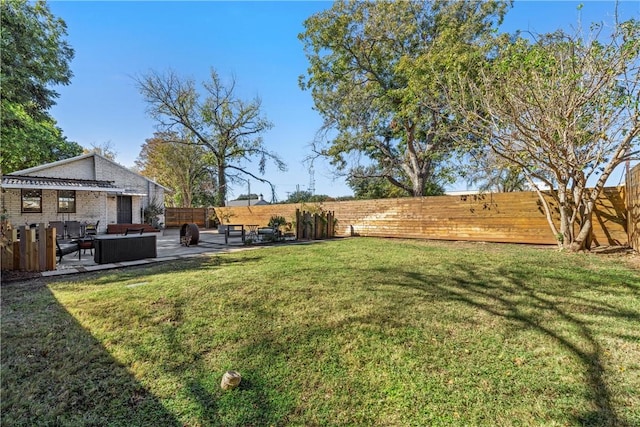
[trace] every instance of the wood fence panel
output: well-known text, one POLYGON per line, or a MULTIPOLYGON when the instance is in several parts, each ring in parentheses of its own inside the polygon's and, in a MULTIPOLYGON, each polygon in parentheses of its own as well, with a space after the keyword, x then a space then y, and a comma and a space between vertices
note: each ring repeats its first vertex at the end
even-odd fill
POLYGON ((45 264, 44 269, 47 271, 55 270, 57 261, 56 252, 56 233, 55 228, 47 228, 45 237, 46 243, 46 249, 45 264))
POLYGON ((5 270, 39 271, 56 270, 56 265, 55 228, 45 228, 44 224, 40 224, 37 229, 21 226, 16 229, 9 230, 5 235, 6 240, 1 247, 1 262, 0 269, 5 270), (18 234, 21 236, 18 241, 18 234))
POLYGON ((636 250, 640 252, 640 164, 632 168, 627 175, 627 192, 626 196, 627 204, 627 216, 629 241, 629 245, 636 250))
POLYGON ((22 271, 28 271, 27 252, 27 245, 28 237, 25 231, 28 229, 24 226, 19 226, 19 232, 21 237, 19 243, 20 247, 19 256, 19 269, 22 271))
POLYGON ((207 208, 165 208, 165 227, 180 227, 186 223, 194 223, 200 227, 205 227, 207 223, 207 208))
POLYGON ((46 271, 46 257, 47 253, 46 251, 47 247, 46 232, 46 227, 44 223, 38 223, 38 234, 39 240, 38 238, 37 246, 38 262, 37 271, 46 271))
POLYGON ((593 217, 593 236, 594 244, 598 246, 603 245, 629 245, 629 239, 627 217, 626 194, 627 189, 623 187, 605 188, 597 202, 593 217))
MULTIPOLYGON (((327 202, 307 204, 283 204, 216 208, 215 212, 219 219, 222 214, 231 214, 229 223, 266 226, 272 215, 284 216, 287 221, 295 222, 295 209, 310 211, 321 209, 335 212, 335 236, 348 236, 353 235, 383 237, 417 238, 539 244, 556 244, 556 237, 552 234, 535 192, 519 192, 472 195, 427 197, 327 202)), ((594 218, 594 240, 599 245, 610 245, 625 244, 627 240, 625 197, 624 188, 607 188, 598 201, 594 218)))

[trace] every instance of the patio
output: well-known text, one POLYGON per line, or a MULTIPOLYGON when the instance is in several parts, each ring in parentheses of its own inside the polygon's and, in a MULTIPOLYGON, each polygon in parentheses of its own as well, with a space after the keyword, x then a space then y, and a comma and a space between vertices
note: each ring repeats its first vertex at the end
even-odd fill
POLYGON ((225 244, 225 234, 219 234, 216 229, 201 229, 198 244, 187 247, 180 244, 180 229, 163 229, 157 236, 156 240, 157 250, 157 257, 143 260, 121 262, 109 264, 97 264, 90 250, 80 250, 81 254, 79 260, 77 252, 64 256, 62 262, 58 263, 56 271, 48 271, 42 272, 42 276, 54 276, 82 272, 103 270, 127 266, 138 265, 171 260, 188 257, 198 256, 204 253, 228 252, 242 248, 247 248, 240 239, 234 239, 225 244))

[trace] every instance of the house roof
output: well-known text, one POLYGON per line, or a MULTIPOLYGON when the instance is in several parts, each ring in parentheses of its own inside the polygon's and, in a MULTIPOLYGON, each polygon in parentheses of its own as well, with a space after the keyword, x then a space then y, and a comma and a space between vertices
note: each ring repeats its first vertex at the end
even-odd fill
POLYGON ((228 207, 252 206, 263 205, 268 205, 270 204, 263 199, 245 199, 243 200, 232 200, 227 202, 226 205, 228 207))
POLYGON ((70 179, 30 176, 14 175, 2 175, 2 188, 27 189, 71 190, 88 191, 100 191, 116 193, 123 193, 124 189, 116 187, 113 181, 70 179))
POLYGON ((138 175, 148 181, 170 192, 170 189, 145 176, 133 171, 122 165, 100 154, 93 152, 69 158, 41 165, 21 170, 10 173, 9 175, 23 175, 43 171, 52 167, 64 165, 70 163, 87 158, 94 157, 98 157, 111 163, 133 174, 138 175))
POLYGON ((227 201, 226 206, 231 207, 250 206, 265 205, 269 205, 270 203, 264 200, 263 195, 261 194, 256 198, 251 197, 248 199, 239 199, 227 201))

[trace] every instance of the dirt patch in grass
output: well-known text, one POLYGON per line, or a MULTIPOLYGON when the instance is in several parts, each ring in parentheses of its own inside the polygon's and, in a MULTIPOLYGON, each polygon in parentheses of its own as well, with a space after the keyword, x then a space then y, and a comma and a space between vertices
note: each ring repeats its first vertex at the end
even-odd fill
POLYGON ((629 247, 623 246, 603 246, 591 250, 590 253, 599 258, 609 259, 618 262, 622 262, 635 269, 640 269, 640 253, 629 247))
POLYGON ((1 275, 1 279, 2 283, 17 282, 30 280, 41 277, 41 273, 37 272, 30 272, 15 270, 2 270, 1 275))

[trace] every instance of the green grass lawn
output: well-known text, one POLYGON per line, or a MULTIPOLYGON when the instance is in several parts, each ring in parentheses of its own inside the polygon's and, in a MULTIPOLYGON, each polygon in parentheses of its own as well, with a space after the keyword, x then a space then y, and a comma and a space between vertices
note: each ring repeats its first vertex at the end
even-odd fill
POLYGON ((524 246, 355 238, 304 245, 287 245, 52 280, 10 284, 2 286, 2 425, 276 426, 640 426, 640 273, 617 257, 566 253, 524 246), (232 391, 220 390, 221 376, 231 368, 243 374, 242 386, 232 391))

